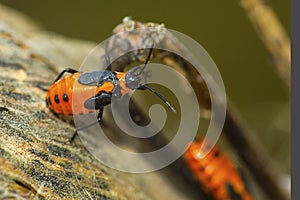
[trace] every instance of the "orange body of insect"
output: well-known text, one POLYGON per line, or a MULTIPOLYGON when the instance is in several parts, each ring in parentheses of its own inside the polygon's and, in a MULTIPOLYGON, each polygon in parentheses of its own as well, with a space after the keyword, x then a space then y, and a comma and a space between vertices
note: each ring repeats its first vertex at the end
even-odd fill
POLYGON ((62 71, 50 87, 45 97, 46 104, 49 109, 58 114, 69 115, 75 115, 86 114, 99 110, 97 118, 97 121, 93 122, 88 125, 81 127, 77 127, 70 141, 71 143, 77 134, 77 130, 81 130, 87 128, 100 122, 102 118, 104 106, 111 104, 112 97, 120 97, 126 94, 131 90, 140 89, 148 89, 162 100, 171 110, 175 112, 175 110, 165 98, 146 84, 146 76, 142 73, 150 59, 153 48, 151 48, 145 62, 143 67, 139 66, 135 66, 127 72, 114 72, 109 70, 86 72, 79 72, 75 69, 67 68, 62 71), (72 74, 60 79, 66 72, 72 74))
MULTIPOLYGON (((77 72, 73 74, 68 76, 67 76, 62 79, 58 80, 52 85, 50 87, 46 95, 46 103, 49 108, 57 114, 70 115, 87 114, 96 110, 94 108, 89 109, 85 107, 84 103, 90 98, 95 96, 101 93, 107 93, 107 94, 111 93, 116 86, 113 82, 106 81, 102 83, 98 86, 85 84, 81 84, 78 78, 86 73, 81 73, 77 72)), ((121 89, 121 95, 127 94, 129 90, 126 86, 124 82, 124 78, 126 74, 122 72, 115 73, 116 78, 120 80, 118 84, 120 85, 121 89)))
POLYGON ((216 200, 251 200, 252 198, 246 187, 245 181, 237 169, 227 155, 221 152, 219 148, 215 146, 204 158, 200 158, 199 155, 200 148, 204 142, 202 141, 198 142, 193 142, 189 147, 184 156, 187 164, 190 170, 197 179, 198 179, 202 186, 204 191, 212 196, 216 200))

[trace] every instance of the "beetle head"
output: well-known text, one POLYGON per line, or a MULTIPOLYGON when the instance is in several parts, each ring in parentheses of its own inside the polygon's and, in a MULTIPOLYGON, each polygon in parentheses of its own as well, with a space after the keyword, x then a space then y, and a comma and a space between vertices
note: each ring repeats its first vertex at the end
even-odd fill
POLYGON ((135 67, 134 67, 127 72, 125 78, 125 82, 127 87, 132 90, 135 89, 137 89, 146 84, 146 80, 149 75, 146 71, 146 73, 143 73, 143 67, 137 66, 135 67))

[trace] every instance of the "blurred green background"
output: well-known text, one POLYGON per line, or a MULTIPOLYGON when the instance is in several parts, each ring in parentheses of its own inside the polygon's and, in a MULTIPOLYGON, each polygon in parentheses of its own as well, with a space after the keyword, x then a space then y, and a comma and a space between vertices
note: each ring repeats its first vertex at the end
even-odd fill
MULTIPOLYGON (((277 163, 281 171, 289 173, 290 153, 290 118, 289 95, 283 83, 276 74, 271 58, 253 28, 239 1, 160 1, 155 0, 151 1, 72 1, 68 0, 60 1, 47 1, 33 0, 29 1, 7 0, 1 0, 0 2, 24 13, 36 20, 44 29, 72 37, 100 42, 109 37, 113 28, 120 23, 123 17, 130 16, 139 21, 164 23, 166 27, 186 34, 196 40, 207 50, 219 68, 223 78, 229 98, 238 109, 247 122, 257 134, 266 148, 277 163)), ((290 1, 267 1, 274 9, 288 33, 290 25, 290 1)))

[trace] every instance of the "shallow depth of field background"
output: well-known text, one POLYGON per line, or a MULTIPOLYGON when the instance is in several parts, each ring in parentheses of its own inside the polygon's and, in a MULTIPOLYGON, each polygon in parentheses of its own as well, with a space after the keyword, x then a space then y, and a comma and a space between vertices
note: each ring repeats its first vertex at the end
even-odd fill
MULTIPOLYGON (((34 0, 30 1, 2 0, 0 2, 24 13, 36 20, 44 29, 71 37, 100 42, 109 37, 113 28, 120 23, 123 17, 130 16, 139 21, 164 23, 166 27, 184 33, 199 42, 209 53, 219 68, 225 84, 228 97, 240 112, 248 124, 257 134, 262 143, 270 154, 272 159, 278 166, 279 172, 289 173, 290 167, 290 118, 289 95, 283 83, 276 74, 271 58, 253 28, 246 14, 237 1, 156 1, 47 1, 34 0)), ((290 6, 289 1, 271 0, 267 3, 271 4, 288 33, 290 25, 290 6)))

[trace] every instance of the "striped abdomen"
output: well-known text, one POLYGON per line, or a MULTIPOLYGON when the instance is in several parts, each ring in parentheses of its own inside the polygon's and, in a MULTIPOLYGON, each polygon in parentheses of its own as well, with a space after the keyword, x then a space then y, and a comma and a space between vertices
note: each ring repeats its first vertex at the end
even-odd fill
POLYGON ((214 199, 219 200, 230 200, 235 199, 248 200, 252 199, 250 194, 247 189, 244 181, 239 172, 227 155, 221 152, 219 148, 215 146, 203 159, 199 158, 199 151, 201 146, 203 142, 193 142, 186 152, 184 157, 190 170, 199 181, 203 187, 202 189, 206 192, 212 195, 214 199), (235 196, 236 198, 232 197, 235 196))
POLYGON ((63 79, 59 80, 52 85, 46 95, 46 103, 49 108, 53 111, 58 114, 70 115, 87 114, 96 110, 91 109, 87 109, 84 105, 85 101, 101 92, 105 92, 110 93, 114 88, 114 84, 110 82, 105 82, 102 86, 98 86, 85 85, 78 83, 78 77, 81 75, 78 73, 74 73, 73 75, 67 76, 63 79))

